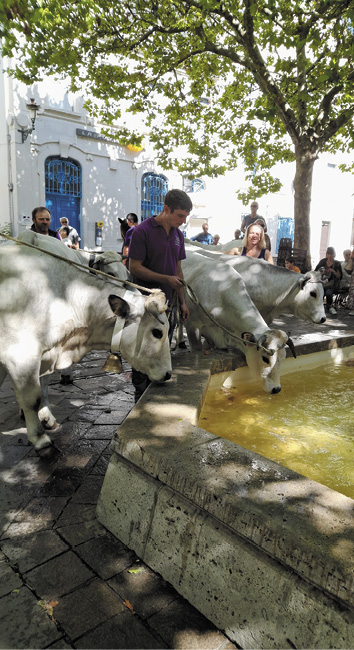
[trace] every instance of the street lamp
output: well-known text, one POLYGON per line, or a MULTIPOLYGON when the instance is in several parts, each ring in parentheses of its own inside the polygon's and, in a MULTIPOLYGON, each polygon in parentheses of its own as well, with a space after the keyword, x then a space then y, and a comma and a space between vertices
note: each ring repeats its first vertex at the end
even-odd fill
POLYGON ((29 103, 26 104, 26 108, 28 109, 30 116, 31 121, 32 123, 32 127, 27 129, 23 128, 17 130, 22 134, 22 143, 24 143, 30 133, 31 134, 35 129, 35 122, 37 113, 40 107, 40 105, 36 104, 35 99, 31 98, 29 103))

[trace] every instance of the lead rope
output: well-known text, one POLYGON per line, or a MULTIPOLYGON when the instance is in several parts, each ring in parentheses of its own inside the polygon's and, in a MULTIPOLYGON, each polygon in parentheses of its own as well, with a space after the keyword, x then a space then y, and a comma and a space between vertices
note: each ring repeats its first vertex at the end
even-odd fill
MULTIPOLYGON (((72 261, 57 254, 43 249, 5 234, 6 233, 1 233, 1 237, 3 237, 18 244, 28 247, 65 262, 87 272, 89 271, 106 278, 110 281, 114 281, 124 285, 132 287, 146 293, 155 293, 157 289, 150 289, 131 282, 127 280, 122 280, 97 269, 91 268, 78 262, 72 261)), ((184 279, 180 278, 179 279, 184 286, 188 295, 194 304, 202 310, 205 314, 213 323, 215 325, 220 328, 232 338, 241 342, 246 345, 245 341, 231 332, 226 328, 215 320, 215 319, 202 305, 191 287, 186 283, 184 279)), ((256 342, 247 341, 247 345, 256 346, 257 350, 261 349, 270 356, 274 355, 275 351, 264 347, 256 342)), ((171 307, 167 311, 171 312, 171 307)))

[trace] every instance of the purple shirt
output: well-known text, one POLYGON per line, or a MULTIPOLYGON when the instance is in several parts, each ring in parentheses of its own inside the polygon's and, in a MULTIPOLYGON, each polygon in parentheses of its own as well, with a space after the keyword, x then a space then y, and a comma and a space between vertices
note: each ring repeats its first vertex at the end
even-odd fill
POLYGON ((126 233, 124 240, 124 246, 130 246, 132 235, 136 226, 134 226, 130 228, 129 229, 126 233))
MULTIPOLYGON (((168 236, 163 226, 158 223, 153 216, 132 229, 133 231, 128 255, 130 259, 142 260, 143 266, 155 272, 167 275, 175 276, 177 272, 177 262, 186 258, 184 243, 184 238, 182 232, 177 228, 172 227, 168 236)), ((171 302, 173 295, 173 290, 169 285, 152 282, 144 281, 138 278, 133 278, 136 283, 149 288, 161 288, 164 292, 168 301, 171 302)))

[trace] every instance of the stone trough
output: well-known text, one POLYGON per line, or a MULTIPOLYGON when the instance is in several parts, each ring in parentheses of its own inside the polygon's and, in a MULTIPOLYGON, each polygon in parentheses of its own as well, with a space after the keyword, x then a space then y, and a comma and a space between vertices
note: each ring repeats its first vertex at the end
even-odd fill
MULTIPOLYGON (((241 356, 214 352, 209 356, 180 352, 174 359, 174 378, 164 385, 151 385, 117 432, 112 444, 113 451, 99 499, 97 513, 101 523, 134 551, 147 564, 169 582, 191 603, 242 648, 354 648, 354 500, 196 426, 211 374, 232 370, 242 363, 241 356)), ((354 344, 354 336, 335 331, 327 335, 312 335, 296 348, 300 356, 322 350, 340 350, 354 344)), ((348 414, 348 422, 353 422, 353 414, 348 414)))

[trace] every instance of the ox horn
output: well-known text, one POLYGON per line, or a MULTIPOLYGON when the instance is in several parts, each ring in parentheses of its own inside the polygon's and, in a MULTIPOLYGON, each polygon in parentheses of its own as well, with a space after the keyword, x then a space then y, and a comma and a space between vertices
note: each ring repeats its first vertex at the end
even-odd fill
POLYGON ((286 342, 286 345, 289 347, 294 358, 297 358, 296 350, 293 342, 289 335, 288 338, 286 342))

